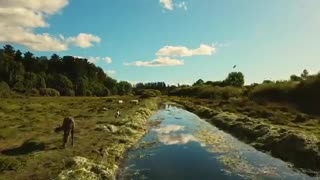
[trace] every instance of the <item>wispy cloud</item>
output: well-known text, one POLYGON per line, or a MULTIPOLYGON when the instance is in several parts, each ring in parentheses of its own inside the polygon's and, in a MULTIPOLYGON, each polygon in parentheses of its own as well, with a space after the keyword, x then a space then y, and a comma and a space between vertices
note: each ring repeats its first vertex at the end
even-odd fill
POLYGON ((93 57, 93 56, 86 58, 87 57, 78 56, 74 56, 72 57, 83 59, 88 59, 88 62, 96 64, 97 62, 102 61, 109 64, 112 63, 112 58, 110 57, 93 57))
POLYGON ((48 28, 50 25, 46 22, 46 18, 58 13, 66 6, 69 4, 69 0, 52 0, 48 1, 30 0, 12 0, 8 1, 4 0, 0 0, 0 15, 1 19, 0 24, 0 42, 10 43, 14 43, 22 45, 27 47, 33 50, 40 51, 63 51, 68 50, 70 44, 83 48, 91 47, 94 43, 98 43, 102 40, 99 37, 94 35, 85 33, 81 33, 75 37, 69 37, 65 38, 62 34, 56 37, 47 33, 38 34, 33 31, 37 28, 48 28))
POLYGON ((129 63, 125 63, 124 65, 129 66, 136 66, 153 67, 170 66, 176 66, 185 64, 183 60, 173 59, 172 59, 168 57, 160 57, 151 61, 137 61, 129 63))
POLYGON ((173 0, 160 0, 160 4, 162 4, 163 8, 165 8, 167 10, 172 10, 175 8, 173 7, 181 8, 185 10, 189 9, 188 8, 187 5, 188 4, 184 1, 174 4, 173 0))
POLYGON ((89 57, 88 60, 90 63, 96 64, 101 58, 99 57, 89 57))
POLYGON ((201 55, 211 55, 215 53, 216 49, 214 46, 207 45, 205 44, 201 44, 199 48, 194 49, 190 49, 186 47, 182 46, 166 46, 160 49, 156 54, 157 56, 161 56, 178 57, 185 57, 201 55))
POLYGON ((109 64, 112 63, 112 58, 110 57, 105 57, 103 58, 102 59, 102 60, 109 64))
POLYGON ((114 70, 105 70, 104 72, 108 75, 113 75, 117 72, 114 70))
POLYGON ((213 42, 212 45, 214 47, 223 48, 231 46, 231 43, 229 42, 222 43, 220 42, 213 42))
POLYGON ((178 4, 177 2, 176 7, 184 9, 186 12, 188 9, 188 7, 186 2, 184 1, 179 3, 178 4))
POLYGON ((74 44, 76 46, 83 48, 87 48, 93 46, 93 43, 97 43, 101 42, 101 38, 100 38, 97 36, 90 34, 81 33, 76 37, 71 37, 67 38, 66 42, 74 44))
POLYGON ((173 10, 173 0, 160 0, 160 2, 163 6, 165 9, 169 10, 173 10))

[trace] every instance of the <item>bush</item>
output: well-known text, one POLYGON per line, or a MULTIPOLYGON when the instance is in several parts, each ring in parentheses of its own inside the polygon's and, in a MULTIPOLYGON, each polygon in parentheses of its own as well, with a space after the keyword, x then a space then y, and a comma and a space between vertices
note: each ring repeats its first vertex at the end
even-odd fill
POLYGON ((283 82, 272 83, 274 82, 266 83, 264 83, 253 88, 252 90, 249 94, 250 97, 257 100, 261 100, 280 101, 289 101, 291 98, 293 90, 297 85, 297 82, 285 81, 283 82))
POLYGON ((311 113, 320 114, 320 108, 319 110, 320 104, 320 93, 319 95, 320 89, 320 74, 319 74, 315 76, 310 76, 308 79, 303 81, 299 84, 297 86, 293 91, 293 96, 291 99, 291 101, 299 105, 300 108, 309 113, 311 113))
POLYGON ((160 91, 159 90, 149 89, 145 89, 141 91, 141 97, 143 98, 147 98, 160 96, 162 95, 160 91))
POLYGON ((223 87, 207 85, 202 85, 204 86, 189 87, 177 88, 169 92, 169 95, 184 96, 189 96, 203 98, 210 98, 208 99, 218 98, 229 99, 227 98, 240 96, 244 93, 243 92, 242 88, 232 87, 231 86, 223 87))
POLYGON ((232 72, 230 73, 229 73, 228 77, 224 80, 224 84, 228 86, 235 86, 240 87, 244 85, 244 75, 240 72, 232 72))
POLYGON ((38 90, 34 88, 30 89, 26 91, 26 95, 33 96, 39 96, 40 94, 39 90, 38 90))
POLYGON ((26 90, 24 85, 23 82, 19 81, 20 82, 15 83, 12 89, 17 92, 21 93, 25 93, 26 90))
POLYGON ((55 89, 49 88, 41 88, 40 91, 40 95, 45 96, 60 96, 60 92, 55 89))
POLYGON ((11 91, 9 85, 5 82, 0 82, 0 97, 10 97, 11 95, 11 91))
POLYGON ((231 87, 232 86, 222 87, 210 87, 210 86, 208 87, 200 88, 198 93, 197 96, 201 98, 219 98, 228 99, 231 97, 237 97, 242 95, 242 91, 241 88, 231 87))

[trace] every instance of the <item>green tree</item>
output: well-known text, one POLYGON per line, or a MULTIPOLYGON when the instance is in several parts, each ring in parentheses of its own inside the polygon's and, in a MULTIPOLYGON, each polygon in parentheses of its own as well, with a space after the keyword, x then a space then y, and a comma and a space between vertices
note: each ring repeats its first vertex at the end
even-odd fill
POLYGON ((204 81, 201 79, 197 80, 193 85, 194 86, 199 86, 204 84, 204 81))
POLYGON ((67 77, 61 74, 56 74, 56 75, 48 77, 48 86, 49 88, 53 88, 58 90, 62 96, 73 96, 75 94, 73 88, 73 84, 71 80, 67 77))
POLYGON ((301 78, 305 80, 309 77, 309 72, 305 69, 304 69, 301 75, 301 78))
POLYGON ((132 85, 128 82, 124 81, 120 81, 117 85, 118 93, 120 95, 124 95, 132 93, 132 85))
POLYGON ((22 56, 22 52, 19 50, 18 49, 15 53, 15 60, 21 62, 23 58, 22 56))
POLYGON ((106 77, 106 79, 104 81, 104 85, 110 90, 111 94, 115 95, 118 94, 117 84, 117 80, 114 79, 110 77, 106 77))
POLYGON ((109 89, 104 86, 103 84, 97 82, 93 82, 90 85, 91 89, 90 93, 91 91, 92 94, 93 95, 101 97, 110 95, 110 93, 109 89))
POLYGON ((296 75, 291 75, 290 78, 291 81, 301 81, 302 79, 302 78, 296 75))
POLYGON ((83 78, 79 78, 76 84, 75 91, 76 95, 79 96, 83 96, 90 95, 91 93, 90 89, 89 88, 89 82, 87 78, 88 77, 81 77, 83 78))
POLYGON ((11 57, 14 57, 15 55, 15 50, 13 46, 6 44, 8 45, 3 46, 4 52, 5 54, 11 57))
POLYGON ((224 80, 224 84, 228 86, 233 86, 240 87, 244 85, 244 77, 243 73, 239 72, 233 72, 229 73, 228 77, 224 80))
POLYGON ((27 72, 26 74, 25 72, 25 77, 23 83, 24 81, 24 87, 27 89, 37 88, 38 82, 38 77, 35 73, 27 72))

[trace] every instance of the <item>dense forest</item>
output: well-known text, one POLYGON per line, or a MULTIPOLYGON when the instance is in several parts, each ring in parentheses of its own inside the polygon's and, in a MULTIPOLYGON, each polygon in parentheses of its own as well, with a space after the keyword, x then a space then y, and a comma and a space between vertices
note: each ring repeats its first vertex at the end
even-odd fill
POLYGON ((132 87, 130 83, 123 81, 118 82, 114 79, 105 74, 105 72, 99 67, 97 67, 86 59, 77 58, 72 56, 59 57, 57 54, 53 54, 49 59, 45 56, 37 57, 29 51, 24 53, 19 50, 15 50, 11 45, 5 45, 0 51, 0 83, 2 96, 11 90, 17 93, 21 93, 29 95, 60 96, 96 96, 121 95, 130 94, 132 90, 132 87))

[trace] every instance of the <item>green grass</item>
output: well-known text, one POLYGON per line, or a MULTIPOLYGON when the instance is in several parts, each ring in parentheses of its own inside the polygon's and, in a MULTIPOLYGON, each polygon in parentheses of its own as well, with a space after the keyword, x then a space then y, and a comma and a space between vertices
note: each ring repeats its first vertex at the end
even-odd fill
MULTIPOLYGON (((148 100, 144 100, 138 105, 134 105, 127 102, 134 97, 110 97, 106 98, 80 97, 31 97, 33 98, 9 99, 1 99, 0 106, 0 179, 48 179, 56 177, 65 167, 65 161, 69 158, 76 156, 82 156, 94 160, 99 159, 99 155, 96 153, 99 147, 117 147, 123 135, 120 132, 116 134, 109 132, 96 130, 97 125, 108 125, 112 124, 116 126, 119 120, 130 116, 136 113, 139 108, 147 106, 148 100), (75 137, 75 146, 62 149, 62 134, 57 134, 53 131, 55 127, 61 125, 63 118, 67 116, 71 116, 75 117, 76 124, 75 137), (118 109, 122 112, 122 117, 116 120, 114 116, 118 109), (125 103, 119 105, 115 100, 122 99, 125 103), (102 109, 107 108, 107 110, 102 109)), ((116 158, 111 155, 110 158, 116 158)), ((117 161, 112 162, 117 163, 117 161)))
POLYGON ((302 113, 299 109, 292 105, 288 103, 281 102, 265 102, 260 104, 254 101, 244 97, 232 98, 227 99, 229 100, 213 99, 207 99, 193 98, 183 97, 185 98, 177 97, 169 97, 173 99, 191 102, 195 104, 204 106, 209 108, 219 110, 230 112, 238 114, 244 114, 257 119, 273 125, 278 126, 284 127, 289 130, 299 131, 307 135, 314 135, 320 139, 320 116, 302 113), (298 115, 304 117, 304 121, 296 121, 298 115))

